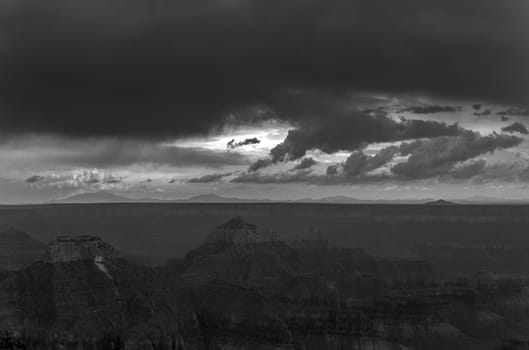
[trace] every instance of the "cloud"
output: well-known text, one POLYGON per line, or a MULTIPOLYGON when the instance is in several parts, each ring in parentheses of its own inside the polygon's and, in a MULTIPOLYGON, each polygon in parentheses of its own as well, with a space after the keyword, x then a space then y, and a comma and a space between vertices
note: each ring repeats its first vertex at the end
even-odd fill
MULTIPOLYGON (((69 148, 52 152, 44 157, 46 162, 81 167, 92 167, 99 168, 128 166, 136 164, 147 164, 164 165, 177 167, 188 166, 205 166, 213 168, 218 168, 228 165, 244 165, 249 163, 248 157, 236 152, 219 151, 196 147, 182 147, 162 144, 154 142, 116 139, 100 139, 92 141, 72 143, 68 142, 69 148)), ((60 140, 56 143, 51 142, 51 147, 58 147, 62 144, 60 140)))
POLYGON ((25 180, 26 183, 30 183, 30 184, 39 182, 40 181, 44 179, 42 176, 38 175, 33 175, 25 180))
POLYGON ((505 122, 509 120, 509 117, 503 116, 501 116, 500 119, 502 122, 505 122))
POLYGON ((336 169, 336 173, 332 173, 332 170, 326 174, 318 174, 313 172, 312 169, 305 169, 294 172, 290 171, 281 171, 273 173, 262 173, 258 172, 250 173, 242 173, 232 179, 231 182, 238 183, 269 184, 302 183, 325 186, 349 184, 358 184, 379 182, 393 180, 388 174, 376 174, 353 176, 355 177, 348 176, 343 173, 338 172, 338 166, 331 166, 330 169, 336 169))
POLYGON ((25 180, 28 183, 33 183, 40 187, 49 187, 69 189, 104 189, 120 187, 125 177, 115 173, 97 169, 79 169, 73 171, 61 173, 56 173, 54 172, 35 175, 25 180))
POLYGON ((395 146, 391 146, 383 149, 380 152, 373 156, 369 156, 365 155, 362 151, 356 151, 351 154, 342 165, 342 168, 345 175, 351 177, 357 176, 371 171, 377 169, 391 161, 395 155, 399 152, 399 148, 395 146))
POLYGON ((501 163, 490 164, 485 167, 480 173, 475 175, 472 179, 472 183, 478 184, 489 183, 495 181, 504 181, 513 182, 517 181, 526 182, 527 180, 528 166, 521 166, 516 163, 501 162, 501 163))
POLYGON ((301 170, 310 168, 318 163, 311 157, 305 157, 307 158, 303 158, 292 170, 301 170))
POLYGON ((525 183, 529 182, 529 166, 527 162, 520 162, 516 161, 512 162, 504 162, 488 163, 484 160, 480 159, 457 166, 452 172, 440 180, 447 180, 451 179, 462 180, 466 180, 470 179, 473 184, 478 184, 478 185, 500 181, 514 183, 514 182, 525 183))
POLYGON ((527 128, 522 123, 518 122, 514 122, 514 123, 508 126, 502 128, 501 130, 505 132, 512 133, 517 132, 524 135, 529 134, 529 132, 527 128))
POLYGON ((474 110, 480 110, 482 106, 482 104, 473 104, 472 107, 474 110))
POLYGON ((529 109, 525 108, 513 107, 509 108, 509 109, 497 112, 496 114, 502 116, 529 116, 529 109))
POLYGON ((398 113, 407 112, 417 114, 428 114, 443 113, 456 112, 460 110, 460 107, 445 106, 433 105, 428 105, 426 106, 414 106, 399 110, 398 113))
POLYGON ((401 155, 409 155, 409 158, 404 162, 398 163, 391 168, 392 173, 403 178, 410 179, 427 178, 450 173, 458 163, 471 159, 482 154, 493 152, 498 149, 510 148, 519 144, 524 140, 515 136, 500 134, 494 134, 483 136, 476 132, 468 131, 460 135, 449 137, 440 137, 427 140, 420 140, 409 143, 405 143, 400 146, 400 151, 401 155))
POLYGON ((316 178, 311 175, 311 169, 305 169, 294 172, 281 172, 269 174, 264 174, 255 172, 249 173, 243 173, 237 176, 231 180, 231 182, 238 183, 253 183, 258 184, 281 183, 297 183, 312 182, 316 178))
POLYGON ((224 178, 225 177, 233 175, 230 171, 229 173, 221 173, 209 174, 198 177, 191 178, 185 181, 188 183, 206 183, 217 182, 224 178))
POLYGON ((310 150, 319 150, 327 154, 331 154, 340 151, 352 151, 362 148, 370 143, 381 142, 391 142, 409 139, 454 135, 461 133, 463 129, 456 124, 448 125, 442 122, 404 119, 396 121, 383 114, 374 116, 360 112, 353 112, 335 116, 332 123, 324 120, 313 120, 306 122, 301 122, 298 127, 289 131, 284 141, 273 148, 270 152, 272 162, 283 160, 295 160, 301 158, 310 150))
POLYGON ((486 166, 486 162, 483 160, 477 160, 466 164, 461 165, 456 167, 451 171, 450 176, 455 179, 469 179, 483 172, 486 166))
MULTIPOLYGON (((484 159, 472 160, 477 156, 498 150, 513 147, 521 143, 522 139, 515 136, 495 133, 483 136, 476 132, 466 131, 456 136, 447 136, 402 143, 400 146, 388 146, 372 156, 368 156, 361 150, 354 151, 343 163, 329 165, 325 173, 318 173, 309 169, 282 171, 270 173, 254 172, 241 173, 232 179, 231 182, 264 184, 269 183, 305 183, 321 185, 357 184, 390 181, 397 182, 438 177, 442 181, 463 180, 472 179, 483 182, 491 178, 498 178, 496 166, 489 166, 484 159), (376 173, 370 172, 392 163, 398 162, 388 170, 376 173), (403 161, 401 157, 409 157, 403 161)), ((222 176, 215 174, 204 177, 210 182, 218 181, 222 176)), ((511 172, 510 176, 514 178, 521 178, 521 171, 511 172)))
POLYGON ((270 150, 269 157, 260 159, 252 164, 248 171, 253 172, 281 161, 290 161, 300 159, 305 156, 307 151, 317 150, 330 154, 340 151, 353 151, 361 149, 370 143, 385 142, 392 142, 411 139, 455 135, 465 131, 457 124, 447 124, 443 122, 401 118, 396 120, 388 116, 388 113, 381 109, 367 110, 363 109, 359 110, 351 106, 350 95, 338 96, 319 91, 297 91, 293 99, 281 100, 281 118, 289 120, 295 127, 289 131, 285 139, 270 150))
POLYGON ((125 177, 121 177, 109 176, 111 177, 107 177, 104 181, 105 184, 115 184, 122 183, 124 178, 125 177))
POLYGON ((263 159, 259 159, 253 163, 248 167, 248 172, 252 173, 264 168, 272 164, 273 163, 271 159, 265 158, 261 158, 263 159))
POLYGON ((258 138, 254 137, 252 138, 248 138, 242 141, 236 142, 235 139, 233 139, 227 143, 227 149, 233 149, 247 145, 258 144, 261 142, 258 138))
POLYGON ((491 111, 490 109, 486 109, 481 112, 476 112, 472 114, 479 117, 482 116, 487 116, 491 115, 491 111))
POLYGON ((326 171, 326 175, 328 176, 332 176, 338 174, 339 170, 339 165, 335 164, 327 167, 326 171))
POLYGON ((2 44, 0 48, 0 97, 1 129, 3 134, 48 133, 79 137, 169 138, 209 133, 222 127, 229 115, 245 118, 245 107, 264 105, 284 116, 277 101, 288 90, 322 89, 337 94, 353 91, 381 91, 391 94, 425 94, 459 100, 472 99, 518 105, 526 104, 529 87, 529 43, 523 34, 529 32, 528 5, 525 1, 470 0, 463 3, 457 0, 394 1, 390 0, 363 1, 323 0, 219 1, 168 1, 48 0, 3 0, 0 10, 2 44))

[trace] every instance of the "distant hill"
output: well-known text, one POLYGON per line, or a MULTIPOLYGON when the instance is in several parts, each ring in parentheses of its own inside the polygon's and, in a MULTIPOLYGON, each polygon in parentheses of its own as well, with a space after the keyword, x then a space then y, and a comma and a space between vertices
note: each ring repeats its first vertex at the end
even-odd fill
POLYGON ((226 202, 236 202, 257 201, 261 201, 259 200, 249 200, 232 197, 225 197, 215 194, 201 194, 185 199, 176 200, 179 202, 221 202, 219 203, 226 202))
POLYGON ((438 200, 425 202, 424 204, 429 205, 454 205, 457 203, 449 201, 448 201, 441 199, 438 200))
POLYGON ((305 203, 325 203, 348 204, 423 204, 426 199, 406 199, 398 200, 370 199, 359 199, 351 197, 345 196, 331 196, 329 197, 323 197, 318 199, 306 198, 297 200, 294 202, 305 203))
POLYGON ((124 202, 128 202, 132 200, 126 197, 121 196, 108 192, 102 191, 91 193, 85 193, 72 196, 57 200, 51 201, 54 203, 101 203, 124 202))
POLYGON ((312 202, 331 203, 347 203, 351 204, 362 203, 366 201, 359 200, 355 198, 344 196, 331 196, 329 197, 325 197, 317 199, 313 199, 309 198, 298 200, 298 202, 312 202))
POLYGON ((139 198, 130 198, 104 191, 92 193, 88 193, 80 194, 52 201, 48 203, 116 203, 131 202, 154 203, 269 203, 273 202, 282 203, 318 203, 341 204, 390 204, 445 205, 468 204, 526 204, 528 200, 509 200, 490 197, 471 197, 458 199, 454 201, 450 201, 442 199, 421 198, 417 199, 361 199, 342 195, 317 198, 305 198, 289 200, 253 199, 231 197, 227 197, 213 193, 195 195, 189 198, 175 199, 139 198))

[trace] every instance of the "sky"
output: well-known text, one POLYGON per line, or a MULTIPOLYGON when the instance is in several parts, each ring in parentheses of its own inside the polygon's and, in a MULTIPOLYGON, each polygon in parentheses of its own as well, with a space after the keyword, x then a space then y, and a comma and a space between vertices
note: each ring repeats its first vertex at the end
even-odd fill
POLYGON ((0 203, 46 202, 78 194, 106 191, 132 198, 178 199, 209 193, 232 197, 279 200, 348 196, 363 199, 478 198, 529 199, 529 2, 525 0, 266 0, 2 0, 0 4, 0 203))

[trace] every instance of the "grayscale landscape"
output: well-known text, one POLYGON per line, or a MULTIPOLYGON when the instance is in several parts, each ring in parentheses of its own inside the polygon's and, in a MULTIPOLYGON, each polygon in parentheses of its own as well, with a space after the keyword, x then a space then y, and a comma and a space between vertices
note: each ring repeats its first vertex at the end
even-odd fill
POLYGON ((527 346, 529 311, 529 239, 526 233, 529 206, 515 205, 400 204, 387 205, 260 203, 88 203, 6 206, 0 209, 1 223, 22 229, 8 228, 0 233, 1 261, 0 290, 1 327, 10 331, 2 335, 4 343, 20 348, 41 349, 69 348, 76 349, 398 349, 509 349, 527 346))
POLYGON ((529 0, 0 0, 0 350, 529 350, 529 0))

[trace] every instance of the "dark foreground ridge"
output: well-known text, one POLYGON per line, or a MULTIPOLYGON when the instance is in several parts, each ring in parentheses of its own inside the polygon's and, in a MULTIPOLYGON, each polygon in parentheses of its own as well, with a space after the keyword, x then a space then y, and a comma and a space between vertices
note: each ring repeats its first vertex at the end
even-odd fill
MULTIPOLYGON (((425 260, 398 258, 377 258, 358 248, 335 248, 325 239, 316 227, 295 240, 283 241, 272 231, 259 228, 237 217, 213 229, 202 244, 189 252, 184 260, 173 260, 160 267, 147 267, 129 262, 111 245, 95 236, 63 236, 50 241, 41 260, 23 269, 0 273, 0 349, 125 349, 165 350, 248 349, 268 350, 417 349, 521 349, 529 342, 529 279, 519 275, 492 274, 484 271, 467 278, 441 278, 435 265, 425 260)), ((423 249, 441 249, 433 245, 424 245, 423 249)))

